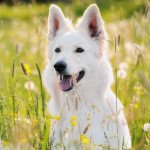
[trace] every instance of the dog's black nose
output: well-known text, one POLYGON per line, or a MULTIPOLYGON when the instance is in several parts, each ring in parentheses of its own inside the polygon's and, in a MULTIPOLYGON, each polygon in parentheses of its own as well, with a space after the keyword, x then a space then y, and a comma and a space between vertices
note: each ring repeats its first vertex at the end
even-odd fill
POLYGON ((56 62, 54 66, 55 70, 59 73, 62 73, 66 68, 66 63, 63 61, 59 61, 57 62, 56 62))

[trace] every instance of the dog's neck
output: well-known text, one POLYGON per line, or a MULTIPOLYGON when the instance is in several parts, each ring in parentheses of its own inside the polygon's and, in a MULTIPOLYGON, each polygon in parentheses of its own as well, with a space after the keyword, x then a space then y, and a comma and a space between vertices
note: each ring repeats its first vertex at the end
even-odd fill
POLYGON ((82 109, 81 106, 81 105, 88 106, 86 107, 91 106, 97 106, 101 105, 105 96, 106 90, 104 92, 104 89, 96 88, 94 88, 90 86, 88 87, 83 87, 80 89, 76 89, 72 91, 64 93, 61 92, 58 99, 59 107, 58 109, 61 111, 64 109, 68 109, 69 110, 74 111, 78 110, 78 108, 82 109))

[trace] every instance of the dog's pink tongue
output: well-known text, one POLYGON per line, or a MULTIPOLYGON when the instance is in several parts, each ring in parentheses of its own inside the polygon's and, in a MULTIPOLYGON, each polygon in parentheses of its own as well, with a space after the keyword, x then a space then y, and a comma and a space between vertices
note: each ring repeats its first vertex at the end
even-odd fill
POLYGON ((70 77, 66 78, 68 79, 64 79, 60 81, 59 86, 60 84, 60 88, 62 91, 66 91, 69 90, 72 86, 72 78, 70 77))

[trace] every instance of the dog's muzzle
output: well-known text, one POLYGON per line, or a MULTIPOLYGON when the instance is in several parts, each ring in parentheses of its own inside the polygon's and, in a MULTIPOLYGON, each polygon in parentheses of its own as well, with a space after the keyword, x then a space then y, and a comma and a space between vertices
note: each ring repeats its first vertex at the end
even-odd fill
POLYGON ((62 74, 60 76, 60 81, 59 86, 60 84, 60 89, 63 91, 68 91, 72 89, 73 89, 76 84, 77 83, 84 77, 85 73, 85 71, 83 70, 78 73, 74 75, 62 74))
POLYGON ((85 73, 84 69, 83 71, 82 69, 79 73, 71 75, 67 73, 66 68, 67 70, 67 66, 65 62, 64 61, 61 61, 57 62, 54 66, 54 67, 56 71, 60 77, 60 79, 59 86, 62 91, 69 91, 73 89, 76 84, 77 83, 84 77, 85 73))

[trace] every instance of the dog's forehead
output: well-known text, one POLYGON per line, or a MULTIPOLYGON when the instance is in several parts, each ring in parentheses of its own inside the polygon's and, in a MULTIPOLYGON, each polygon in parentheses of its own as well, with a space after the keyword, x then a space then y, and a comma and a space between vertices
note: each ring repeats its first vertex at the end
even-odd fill
POLYGON ((75 46, 84 46, 88 45, 88 41, 87 40, 80 32, 76 31, 71 31, 73 32, 66 32, 65 34, 58 36, 56 40, 58 42, 55 42, 55 45, 70 46, 68 45, 72 46, 70 45, 75 46))

